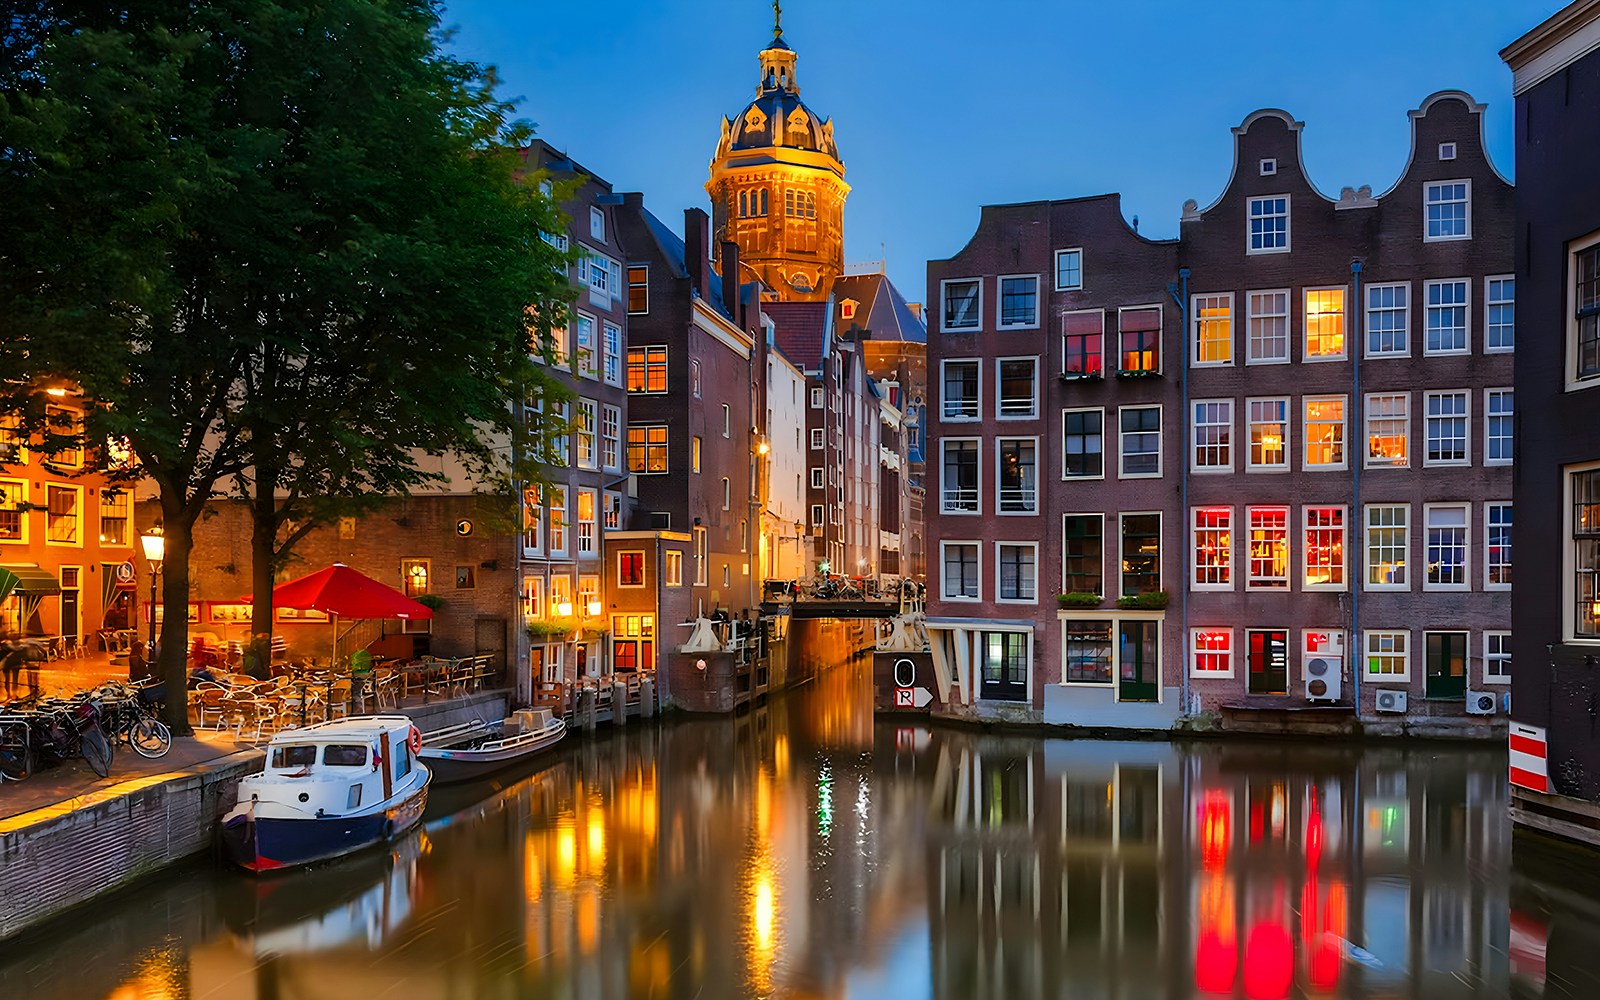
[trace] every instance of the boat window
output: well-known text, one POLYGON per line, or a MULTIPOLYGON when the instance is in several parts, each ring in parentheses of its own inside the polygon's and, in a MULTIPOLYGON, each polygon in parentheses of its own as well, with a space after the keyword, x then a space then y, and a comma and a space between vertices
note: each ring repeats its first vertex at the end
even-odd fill
POLYGON ((408 743, 402 738, 396 745, 394 777, 397 781, 409 774, 411 770, 411 760, 408 743))
POLYGON ((366 745, 326 745, 323 758, 324 764, 328 766, 363 766, 366 762, 366 745))
POLYGON ((356 783, 349 786, 347 800, 347 809, 353 809, 358 808, 361 804, 363 787, 360 783, 356 783))
POLYGON ((272 768, 293 768, 306 767, 315 763, 317 749, 316 745, 292 745, 273 748, 272 763, 272 768))

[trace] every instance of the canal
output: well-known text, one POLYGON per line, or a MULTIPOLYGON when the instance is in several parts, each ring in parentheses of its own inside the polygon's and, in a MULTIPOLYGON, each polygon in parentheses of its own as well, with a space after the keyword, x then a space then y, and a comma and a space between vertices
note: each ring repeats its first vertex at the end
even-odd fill
POLYGON ((789 998, 1600 997, 1600 910, 1579 874, 1590 862, 1543 854, 1543 876, 1512 868, 1502 752, 1436 745, 1358 747, 1327 743, 1066 741, 872 719, 865 661, 827 671, 806 687, 734 717, 640 726, 568 741, 532 771, 492 788, 436 789, 425 825, 391 851, 312 871, 253 880, 203 861, 163 875, 108 903, 94 905, 0 950, 0 997, 287 1000, 406 998, 789 998))

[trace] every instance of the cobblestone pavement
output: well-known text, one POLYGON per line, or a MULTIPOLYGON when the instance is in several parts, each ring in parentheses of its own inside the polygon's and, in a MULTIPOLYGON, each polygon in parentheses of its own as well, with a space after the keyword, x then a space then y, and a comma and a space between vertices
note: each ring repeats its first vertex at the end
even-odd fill
POLYGON ((0 782, 0 819, 48 806, 65 802, 131 779, 181 770, 191 765, 251 748, 250 744, 235 744, 231 732, 197 731, 196 736, 175 738, 167 755, 154 759, 145 759, 123 744, 115 749, 110 775, 104 779, 97 777, 81 758, 52 767, 36 769, 35 773, 22 782, 0 782))

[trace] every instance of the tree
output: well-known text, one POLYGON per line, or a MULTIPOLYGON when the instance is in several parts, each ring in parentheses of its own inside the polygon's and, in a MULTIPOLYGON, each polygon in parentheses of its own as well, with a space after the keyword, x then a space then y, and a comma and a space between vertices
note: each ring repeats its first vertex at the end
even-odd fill
MULTIPOLYGON (((158 492, 167 542, 165 605, 186 607, 193 524, 210 500, 238 475, 271 498, 293 468, 313 466, 305 482, 335 496, 406 487, 418 481, 407 450, 482 449, 482 435, 507 426, 511 403, 542 378, 528 355, 545 343, 569 293, 556 252, 540 236, 556 226, 549 200, 516 179, 516 150, 529 132, 494 95, 492 72, 439 50, 437 6, 426 0, 134 0, 113 11, 88 0, 32 0, 24 41, 6 43, 26 65, 0 79, 0 230, 19 236, 0 250, 0 295, 19 335, 0 344, 0 362, 20 377, 5 392, 16 405, 45 378, 70 378, 95 402, 83 434, 124 438, 158 492)), ((161 653, 172 726, 185 731, 186 616, 174 613, 164 622, 161 653)), ((271 596, 257 568, 255 598, 271 596)))

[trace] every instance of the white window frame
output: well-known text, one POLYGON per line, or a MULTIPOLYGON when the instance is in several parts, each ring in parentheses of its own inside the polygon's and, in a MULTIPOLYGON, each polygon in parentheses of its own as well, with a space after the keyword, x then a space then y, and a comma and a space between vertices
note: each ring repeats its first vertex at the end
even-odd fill
POLYGON ((599 432, 599 413, 597 400, 579 397, 576 402, 576 419, 574 427, 576 462, 578 469, 595 470, 599 468, 601 463, 599 432))
POLYGON ((1301 522, 1300 553, 1301 559, 1300 590, 1307 592, 1345 592, 1349 590, 1351 560, 1349 556, 1349 509, 1343 504, 1307 504, 1301 506, 1301 522), (1334 531, 1338 532, 1338 549, 1340 556, 1338 583, 1310 583, 1312 545, 1311 540, 1313 531, 1334 531), (1337 510, 1339 521, 1337 529, 1314 527, 1310 523, 1313 511, 1337 510))
POLYGON ((598 490, 591 488, 578 488, 574 495, 577 530, 577 554, 582 555, 596 555, 599 551, 599 533, 601 497, 598 490), (590 517, 584 518, 584 501, 587 496, 590 517))
POLYGON ((1040 563, 1039 558, 1039 543, 1035 541, 1007 541, 994 542, 994 565, 996 574, 994 587, 995 603, 1013 605, 1037 605, 1039 596, 1040 563), (1007 598, 1002 596, 1001 571, 1002 567, 1001 550, 1007 547, 1024 548, 1031 549, 1033 553, 1033 586, 1034 596, 1030 598, 1007 598))
POLYGON ((1058 291, 1081 290, 1083 286, 1083 247, 1058 249, 1054 255, 1055 268, 1054 275, 1054 289, 1058 291), (1072 255, 1076 255, 1078 280, 1075 284, 1063 284, 1061 279, 1063 258, 1072 255))
POLYGON ((1600 242, 1600 229, 1568 243, 1566 253, 1567 262, 1566 267, 1567 274, 1563 328, 1565 332, 1565 352, 1564 379, 1566 392, 1600 386, 1600 369, 1586 374, 1579 374, 1579 344, 1580 324, 1577 316, 1579 275, 1578 264, 1580 255, 1593 251, 1600 242))
POLYGON ((568 555, 568 544, 571 532, 571 523, 567 517, 568 505, 570 494, 566 484, 551 484, 545 488, 549 495, 544 504, 544 508, 548 516, 546 543, 548 552, 551 557, 564 557, 568 555), (560 504, 554 502, 559 497, 560 504))
POLYGON ((1230 628, 1191 627, 1190 632, 1190 678, 1195 679, 1231 679, 1235 677, 1237 660, 1234 639, 1234 630, 1230 628), (1228 666, 1227 670, 1203 670, 1198 667, 1201 655, 1216 655, 1219 651, 1227 657, 1228 666), (1201 637, 1213 640, 1219 637, 1226 637, 1226 648, 1220 651, 1213 648, 1201 649, 1201 637))
POLYGON ((1247 397, 1245 401, 1245 426, 1247 433, 1245 443, 1244 465, 1246 473, 1285 473, 1291 471, 1293 464, 1293 452, 1292 428, 1294 421, 1291 396, 1265 396, 1261 397, 1247 397), (1280 447, 1282 462, 1274 464, 1257 464, 1254 459, 1254 427, 1265 426, 1274 421, 1257 421, 1252 419, 1252 405, 1256 403, 1275 403, 1280 405, 1283 416, 1278 423, 1283 433, 1280 447))
POLYGON ((1441 142, 1438 146, 1438 159, 1442 161, 1448 161, 1456 159, 1457 153, 1457 143, 1453 142, 1441 142))
POLYGON ((1245 293, 1247 311, 1245 333, 1246 365, 1290 364, 1292 359, 1293 325, 1292 302, 1292 289, 1287 288, 1271 289, 1253 289, 1245 293), (1255 322, 1259 319, 1267 320, 1282 318, 1284 327, 1282 356, 1257 356, 1256 351, 1257 342, 1253 335, 1255 322), (1282 296, 1283 312, 1259 312, 1257 308, 1262 298, 1268 296, 1282 296))
POLYGON ((1411 455, 1410 442, 1411 394, 1407 392, 1381 392, 1365 394, 1363 401, 1364 454, 1363 459, 1364 469, 1400 469, 1409 468, 1411 455), (1381 400, 1400 400, 1401 439, 1404 443, 1404 459, 1400 461, 1380 456, 1375 458, 1372 453, 1372 444, 1374 436, 1373 420, 1377 419, 1394 420, 1392 415, 1375 415, 1373 411, 1374 401, 1381 400))
POLYGON ((1191 472, 1201 475, 1232 473, 1234 466, 1234 444, 1235 436, 1234 401, 1231 397, 1223 398, 1191 400, 1189 465, 1191 472), (1199 440, 1201 427, 1223 427, 1226 432, 1226 442, 1219 446, 1226 461, 1215 465, 1202 465, 1199 461, 1201 445, 1199 440), (1225 423, 1200 423, 1198 408, 1221 406, 1226 414, 1225 423))
POLYGON ((84 548, 87 523, 84 506, 86 495, 84 486, 46 480, 43 484, 45 502, 42 509, 44 516, 43 543, 48 547, 75 548, 84 548), (73 538, 69 540, 56 540, 51 537, 51 523, 54 516, 50 510, 50 499, 52 491, 65 491, 73 495, 73 538))
POLYGON ((1100 566, 1101 592, 1107 591, 1107 577, 1105 569, 1106 545, 1106 516, 1104 512, 1067 512, 1062 514, 1061 529, 1061 575, 1060 584, 1062 593, 1067 592, 1066 571, 1065 567, 1066 529, 1067 519, 1073 517, 1098 519, 1100 524, 1100 566))
POLYGON ((1159 510, 1132 510, 1119 512, 1116 517, 1117 537, 1117 561, 1114 568, 1114 589, 1105 596, 1115 598, 1123 594, 1124 576, 1126 572, 1126 554, 1125 550, 1126 532, 1125 521, 1131 517, 1155 516, 1157 520, 1158 557, 1156 574, 1158 591, 1169 579, 1165 566, 1168 556, 1168 547, 1164 540, 1165 520, 1164 512, 1159 510))
POLYGON ((601 447, 601 463, 606 470, 619 471, 624 465, 621 407, 611 404, 602 404, 600 433, 601 447))
POLYGON ((1411 325, 1411 282, 1378 283, 1365 285, 1365 301, 1361 304, 1363 312, 1362 338, 1363 356, 1367 358, 1410 358, 1413 335, 1411 325), (1372 349, 1373 317, 1375 313, 1397 313, 1401 316, 1400 334, 1403 340, 1403 348, 1379 351, 1372 349), (1389 306, 1373 306, 1374 293, 1393 291, 1404 293, 1404 305, 1399 307, 1389 306))
POLYGON ((821 428, 810 428, 810 450, 820 450, 824 448, 824 430, 821 428))
POLYGON ((996 313, 995 318, 995 329, 999 331, 1028 330, 1039 329, 1042 309, 1040 276, 1036 274, 1003 274, 996 277, 997 292, 995 298, 996 313), (1033 316, 1031 322, 1009 323, 1003 322, 1004 294, 1005 281, 1032 281, 1033 316))
MULTIPOLYGON (((1117 407, 1118 479, 1162 479, 1164 468, 1164 433, 1165 425, 1163 404, 1133 404, 1117 407), (1126 436, 1129 432, 1124 431, 1122 425, 1122 411, 1154 409, 1158 412, 1158 427, 1156 431, 1156 471, 1152 472, 1130 473, 1126 471, 1126 436)), ((1104 441, 1104 431, 1102 427, 1102 445, 1104 441)), ((1148 433, 1143 430, 1132 433, 1148 433)))
POLYGON ((1411 680, 1410 630, 1367 629, 1362 631, 1362 656, 1359 666, 1364 683, 1380 684, 1409 684, 1411 680), (1403 669, 1397 673, 1375 673, 1370 669, 1373 656, 1398 657, 1403 669), (1374 648, 1381 642, 1387 640, 1391 643, 1398 639, 1399 650, 1374 648))
POLYGON ((1470 240, 1472 236, 1472 178, 1459 178, 1424 182, 1422 194, 1422 203, 1423 243, 1431 243, 1470 240), (1444 201, 1436 201, 1430 198, 1431 193, 1447 185, 1464 184, 1464 197, 1460 203, 1464 204, 1464 232, 1459 234, 1437 235, 1430 234, 1431 222, 1428 216, 1429 206, 1436 204, 1456 204, 1456 200, 1444 201))
POLYGON ((522 519, 521 542, 524 555, 537 557, 543 555, 544 543, 543 522, 545 513, 541 493, 537 485, 524 488, 522 496, 522 519), (538 501, 531 504, 530 500, 538 501))
MULTIPOLYGON (((1490 530, 1497 525, 1492 524, 1491 515, 1494 510, 1503 507, 1511 512, 1512 521, 1508 521, 1506 527, 1511 528, 1514 523, 1514 505, 1512 499, 1490 500, 1484 503, 1483 522, 1483 565, 1483 590, 1488 591, 1509 591, 1513 589, 1513 582, 1491 582, 1491 573, 1496 564, 1491 561, 1490 530)), ((1509 574, 1514 574, 1515 547, 1514 538, 1510 547, 1511 561, 1503 564, 1509 574)))
POLYGON ((1422 591, 1471 591, 1473 582, 1472 565, 1473 531, 1471 514, 1473 505, 1465 502, 1425 503, 1422 531, 1422 591), (1461 583, 1434 583, 1429 580, 1428 567, 1431 561, 1431 531, 1433 527, 1432 516, 1434 512, 1444 510, 1460 510, 1465 521, 1461 527, 1463 541, 1462 546, 1463 564, 1461 568, 1461 583))
POLYGON ((708 586, 709 572, 708 528, 701 526, 695 526, 691 529, 695 552, 695 577, 694 586, 708 586))
POLYGON ((606 239, 606 228, 604 212, 598 207, 590 206, 590 237, 604 242, 606 239))
POLYGON ((1277 172, 1277 158, 1263 158, 1259 160, 1258 166, 1259 176, 1274 176, 1277 172))
MULTIPOLYGON (((1302 472, 1327 472, 1347 470, 1349 463, 1349 400, 1347 395, 1341 394, 1304 395, 1301 399, 1302 447, 1308 450, 1313 444, 1309 409, 1312 403, 1339 401, 1341 416, 1339 421, 1340 433, 1340 452, 1341 460, 1336 463, 1323 463, 1311 462, 1309 451, 1302 451, 1301 458, 1302 472)), ((1331 421, 1316 421, 1318 425, 1331 424, 1331 421)))
POLYGON ((823 408, 823 389, 819 386, 810 388, 809 401, 810 408, 815 409, 819 409, 823 408))
POLYGON ((1488 466, 1510 466, 1515 462, 1515 387, 1489 387, 1484 390, 1484 428, 1483 465, 1488 466), (1499 418, 1505 419, 1510 426, 1509 432, 1503 436, 1509 446, 1507 458, 1496 458, 1491 456, 1490 443, 1500 436, 1491 433, 1492 421, 1499 418), (1502 394, 1511 400, 1511 410, 1506 413, 1498 413, 1493 410, 1493 405, 1497 396, 1502 394))
POLYGON ((825 508, 823 504, 811 504, 811 523, 814 528, 819 528, 824 525, 825 521, 824 512, 825 508))
POLYGON ((1307 363, 1340 362, 1349 359, 1349 288, 1345 285, 1329 285, 1325 286, 1311 286, 1302 288, 1302 362, 1307 363), (1341 349, 1338 353, 1312 354, 1310 350, 1310 322, 1309 305, 1313 293, 1336 292, 1340 293, 1342 306, 1339 316, 1339 329, 1338 336, 1341 349))
POLYGON ((1291 592, 1294 573, 1293 544, 1294 531, 1291 508, 1285 505, 1253 505, 1245 507, 1244 528, 1244 548, 1245 590, 1287 593, 1291 592), (1284 548, 1283 577, 1259 575, 1254 572, 1253 539, 1256 512, 1270 512, 1282 515, 1282 541, 1284 548))
POLYGON ((939 420, 943 423, 969 423, 981 421, 983 416, 983 395, 984 381, 982 377, 982 360, 978 358, 943 358, 940 363, 940 374, 939 391, 940 395, 939 420), (970 402, 964 399, 961 413, 952 415, 949 409, 950 400, 947 391, 947 371, 951 366, 973 367, 975 376, 973 383, 977 394, 970 402))
POLYGON ((811 484, 811 489, 820 489, 825 488, 825 482, 824 469, 818 465, 810 468, 811 484))
POLYGON ((1024 421, 1038 419, 1040 411, 1041 383, 1040 372, 1041 367, 1038 355, 1020 355, 994 358, 995 400, 996 405, 995 419, 1002 421, 1024 421), (1032 390, 1029 410, 1024 413, 1006 413, 1004 409, 1005 405, 1003 369, 1007 362, 1028 362, 1032 368, 1032 390))
POLYGON ((1072 481, 1077 482, 1102 480, 1106 479, 1106 430, 1105 426, 1106 412, 1104 407, 1069 407, 1062 410, 1061 434, 1062 450, 1061 455, 1062 481, 1072 481), (1067 474, 1066 447, 1068 436, 1066 429, 1067 415, 1073 413, 1087 413, 1096 412, 1100 417, 1101 428, 1099 435, 1101 449, 1099 453, 1101 468, 1100 473, 1093 475, 1071 475, 1067 474))
POLYGON ((622 372, 625 361, 625 351, 622 346, 623 342, 622 328, 618 324, 602 320, 602 378, 607 385, 622 386, 622 372))
POLYGON ((722 491, 722 502, 721 509, 726 511, 731 509, 731 481, 729 477, 721 477, 722 491))
POLYGON ((1504 670, 1491 671, 1491 664, 1502 663, 1512 665, 1511 632, 1502 630, 1485 630, 1482 634, 1482 682, 1488 685, 1509 685, 1512 681, 1511 666, 1504 670), (1498 651, 1494 650, 1497 645, 1502 648, 1498 651))
POLYGON ((938 303, 940 332, 956 334, 977 333, 982 331, 982 317, 984 313, 984 282, 982 277, 943 278, 940 283, 940 294, 938 303), (953 326, 948 323, 948 285, 957 284, 977 283, 977 299, 972 323, 953 326))
POLYGON ((994 440, 994 456, 995 512, 997 516, 1015 517, 1020 516, 1037 516, 1041 511, 1042 492, 1040 485, 1042 480, 1043 458, 1041 451, 1041 442, 1039 436, 997 436, 994 440), (1033 448, 1034 468, 1034 484, 1031 509, 1010 511, 1002 510, 1000 465, 1002 461, 1004 444, 1017 442, 1031 444, 1033 448))
POLYGON ((1250 196, 1246 198, 1245 228, 1246 252, 1248 256, 1290 252, 1292 248, 1292 199, 1288 193, 1279 193, 1250 196), (1284 221, 1282 246, 1268 246, 1256 247, 1252 223, 1258 219, 1274 219, 1280 217, 1280 212, 1256 212, 1258 203, 1264 203, 1281 198, 1284 204, 1281 216, 1284 221))
POLYGON ((691 472, 697 474, 701 473, 702 469, 702 462, 703 440, 701 436, 694 434, 691 438, 691 472))
POLYGON ((982 456, 983 439, 976 437, 946 437, 940 439, 938 456, 939 484, 939 514, 946 516, 981 516, 983 511, 982 456), (959 443, 976 443, 976 466, 978 481, 975 488, 974 509, 968 510, 951 507, 949 503, 949 489, 944 482, 945 472, 945 453, 948 445, 959 443))
POLYGON ((664 586, 671 587, 681 587, 683 583, 683 551, 675 549, 665 549, 663 553, 663 578, 664 586))
POLYGON ((976 539, 940 540, 939 557, 939 566, 940 600, 948 602, 977 603, 983 600, 982 542, 976 539), (971 547, 975 558, 975 570, 976 594, 971 596, 963 595, 951 596, 947 571, 946 549, 954 546, 971 547))
POLYGON ((1190 366, 1195 368, 1231 367, 1234 363, 1234 294, 1230 292, 1194 294, 1191 298, 1190 366), (1226 358, 1219 361, 1201 361, 1203 335, 1208 327, 1220 322, 1226 325, 1226 358), (1205 308, 1226 308, 1225 317, 1204 317, 1201 312, 1205 308))
POLYGON ((1500 354, 1515 353, 1515 312, 1516 306, 1514 274, 1499 274, 1485 276, 1483 297, 1484 305, 1484 354, 1500 354), (1512 313, 1512 346, 1493 346, 1490 341, 1492 326, 1490 322, 1490 311, 1497 306, 1510 306, 1512 313), (1512 297, 1508 299, 1493 297, 1496 282, 1511 282, 1512 297))
POLYGON ((1367 503, 1363 507, 1363 534, 1361 567, 1363 580, 1362 589, 1368 591, 1381 591, 1402 592, 1411 590, 1412 572, 1415 563, 1411 550, 1411 503, 1367 503), (1372 556, 1373 532, 1399 530, 1401 534, 1400 550, 1403 557, 1403 582, 1391 582, 1373 583, 1370 575, 1376 564, 1372 556), (1405 520, 1402 525, 1374 525, 1373 517, 1376 510, 1401 510, 1405 520))
POLYGON ((1423 356, 1445 356, 1471 354, 1473 341, 1471 288, 1473 284, 1469 277, 1424 280, 1422 344, 1423 356), (1435 310, 1452 309, 1457 308, 1457 304, 1435 305, 1430 302, 1431 290, 1445 286, 1457 286, 1464 291, 1464 300, 1459 306, 1463 314, 1462 346, 1436 349, 1430 346, 1430 326, 1427 318, 1435 310))
POLYGON ((1202 505, 1191 508, 1189 526, 1189 586, 1191 591, 1234 591, 1234 510, 1233 506, 1202 505), (1206 531, 1219 531, 1228 542, 1224 550, 1226 558, 1223 568, 1224 581, 1201 581, 1200 575, 1203 568, 1208 570, 1212 568, 1204 565, 1198 556, 1201 530, 1199 522, 1203 513, 1220 513, 1226 514, 1226 524, 1220 528, 1207 528, 1206 531))
POLYGON ((731 437, 731 406, 727 403, 722 403, 722 435, 725 439, 731 437))
POLYGON ((1426 467, 1466 467, 1472 465, 1472 440, 1471 436, 1472 420, 1472 392, 1466 388, 1430 391, 1424 392, 1424 425, 1422 465, 1426 467), (1441 427, 1446 420, 1462 422, 1462 458, 1434 459, 1432 455, 1435 438, 1434 432, 1437 420, 1441 427), (1441 400, 1447 397, 1459 400, 1465 406, 1462 415, 1446 415, 1436 416, 1431 412, 1434 400, 1441 400))

